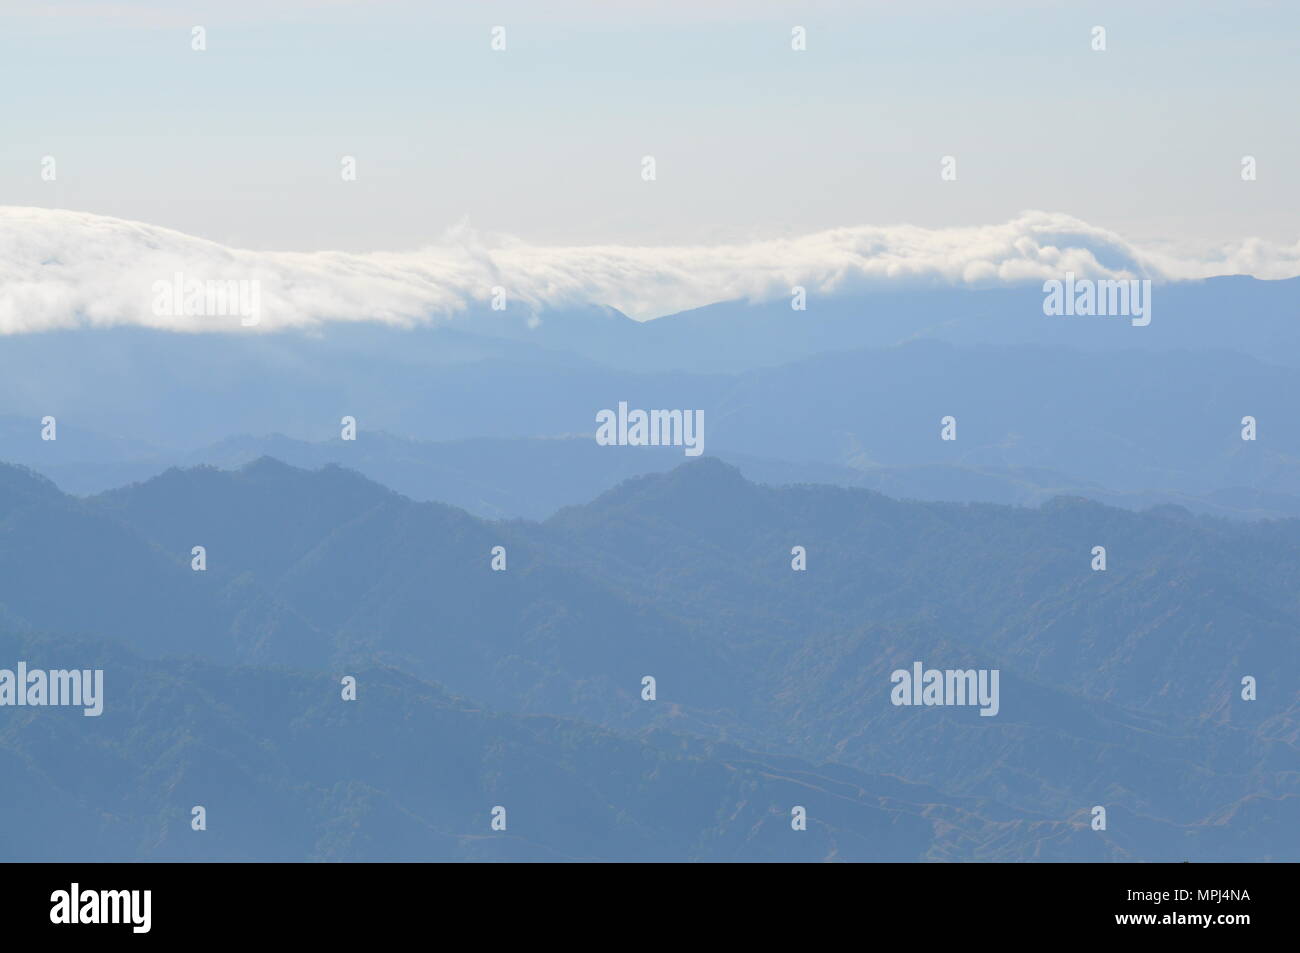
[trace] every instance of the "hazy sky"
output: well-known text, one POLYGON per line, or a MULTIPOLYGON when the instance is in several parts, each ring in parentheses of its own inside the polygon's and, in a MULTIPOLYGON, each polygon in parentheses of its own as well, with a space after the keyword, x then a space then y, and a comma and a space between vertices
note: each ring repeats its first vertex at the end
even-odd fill
POLYGON ((910 224, 925 227, 1006 223, 1027 208, 1063 213, 1137 241, 1215 244, 1253 236, 1290 244, 1300 239, 1300 134, 1295 97, 1300 85, 1300 3, 967 3, 497 2, 41 2, 0 2, 0 203, 76 210, 148 222, 238 247, 269 250, 407 250, 435 241, 458 223, 540 244, 732 242, 797 235, 838 226, 910 224), (1242 182, 1241 156, 1257 157, 1258 181, 1242 182), (957 182, 940 181, 940 159, 957 157, 957 182), (339 176, 343 155, 357 157, 357 182, 339 176), (790 50, 794 25, 807 27, 807 51, 790 50), (206 52, 190 49, 193 25, 206 27, 206 52), (656 157, 657 181, 642 181, 643 155, 656 157), (41 158, 56 159, 57 181, 41 181, 41 158), (490 49, 490 30, 505 26, 507 50, 490 49), (1107 51, 1090 49, 1095 24, 1106 28, 1107 51))

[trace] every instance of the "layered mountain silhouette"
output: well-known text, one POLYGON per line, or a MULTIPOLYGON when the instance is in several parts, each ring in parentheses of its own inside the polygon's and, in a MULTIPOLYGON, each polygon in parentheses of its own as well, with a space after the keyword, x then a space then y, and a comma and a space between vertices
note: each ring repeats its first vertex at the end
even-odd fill
POLYGON ((542 519, 562 506, 584 502, 630 476, 669 469, 681 460, 680 451, 594 447, 595 414, 624 400, 632 407, 702 409, 706 450, 764 483, 814 482, 867 488, 916 499, 1039 504, 1057 495, 1076 495, 1134 509, 1168 502, 1196 512, 1248 518, 1300 516, 1300 427, 1292 410, 1300 400, 1300 368, 1295 361, 1300 282, 1226 278, 1155 286, 1152 324, 1135 328, 1123 317, 1046 317, 1038 286, 986 290, 913 288, 811 300, 807 311, 791 311, 788 302, 732 302, 640 323, 607 309, 466 314, 413 328, 338 323, 318 331, 182 334, 131 327, 9 336, 0 352, 0 459, 31 466, 74 494, 92 494, 156 475, 171 466, 239 466, 266 454, 307 468, 338 462, 414 498, 452 503, 481 516, 542 519), (939 440, 940 420, 955 417, 957 440, 939 440), (339 439, 344 416, 357 420, 357 441, 339 439), (46 417, 58 420, 58 440, 40 439, 46 417), (1257 440, 1241 440, 1246 417, 1257 422, 1257 440))
MULTIPOLYGON (((381 432, 367 433, 355 445, 337 440, 308 442, 281 435, 232 437, 195 451, 108 452, 92 461, 63 456, 70 451, 46 451, 31 440, 32 421, 10 418, 0 422, 14 450, 26 446, 26 453, 15 455, 74 495, 92 495, 133 482, 141 482, 175 466, 211 465, 232 470, 267 456, 310 470, 330 464, 343 465, 416 500, 449 503, 481 517, 543 519, 565 506, 585 502, 629 477, 672 469, 683 461, 680 447, 600 447, 589 436, 470 439, 438 442, 406 439, 381 432)), ((747 478, 773 486, 812 483, 871 489, 896 497, 938 501, 1010 503, 1035 506, 1061 495, 1079 496, 1134 510, 1170 502, 1199 513, 1248 519, 1300 515, 1300 496, 1238 486, 1199 495, 1171 490, 1115 490, 1044 467, 1002 466, 963 462, 904 464, 793 462, 737 452, 714 454, 739 468, 747 478)), ((94 442, 94 435, 80 434, 76 436, 94 442)))
POLYGON ((105 715, 87 720, 77 710, 0 708, 0 754, 21 781, 2 796, 43 820, 0 841, 8 856, 121 858, 404 859, 1294 859, 1300 787, 1297 613, 1299 522, 1220 520, 1166 505, 1138 512, 1062 497, 1037 508, 903 501, 858 488, 756 485, 724 462, 706 457, 638 478, 540 522, 483 520, 451 505, 415 501, 336 465, 308 472, 265 457, 234 471, 190 467, 82 500, 23 468, 0 467, 0 668, 15 661, 106 669, 105 715), (999 669, 1002 701, 994 718, 972 709, 892 706, 890 673, 918 661, 938 669, 999 669), (189 831, 188 808, 225 797, 238 826, 189 831), (491 832, 486 812, 499 803, 511 812, 508 832, 491 832), (339 678, 358 677, 358 702, 340 700, 339 678), (72 840, 41 845, 41 832, 56 821, 72 840), (792 806, 808 807, 809 831, 791 830, 792 806), (1093 806, 1108 808, 1107 831, 1089 829, 1093 806), (807 571, 791 570, 793 546, 807 548, 807 571), (1258 680, 1258 700, 1241 699, 1242 677, 1258 680), (205 546, 207 570, 191 570, 192 547, 205 546), (1106 571, 1090 568, 1096 545, 1107 548, 1106 571), (494 546, 506 548, 506 571, 490 568, 494 546), (641 699, 645 675, 657 682, 655 701, 641 699))
POLYGON ((0 587, 0 664, 105 669, 105 712, 0 706, 0 810, 26 821, 0 832, 0 859, 1005 860, 1292 860, 1300 855, 1300 602, 1299 282, 1227 278, 1155 286, 1151 325, 1136 329, 1123 317, 1046 317, 1040 289, 866 288, 793 311, 789 302, 729 302, 640 324, 611 309, 481 311, 410 328, 337 323, 312 331, 184 334, 120 327, 10 336, 0 353, 0 587), (680 447, 598 446, 594 415, 619 404, 704 411, 704 457, 689 459, 680 447), (1000 673, 998 711, 891 703, 892 673, 915 666, 1000 673), (189 829, 194 804, 210 810, 208 831, 189 829), (508 829, 490 829, 492 807, 507 808, 508 829), (357 701, 340 698, 345 675, 358 679, 357 701), (343 417, 356 419, 357 439, 340 440, 343 417), (793 808, 807 809, 807 831, 791 827, 793 808), (955 418, 955 441, 939 438, 944 417, 955 418))

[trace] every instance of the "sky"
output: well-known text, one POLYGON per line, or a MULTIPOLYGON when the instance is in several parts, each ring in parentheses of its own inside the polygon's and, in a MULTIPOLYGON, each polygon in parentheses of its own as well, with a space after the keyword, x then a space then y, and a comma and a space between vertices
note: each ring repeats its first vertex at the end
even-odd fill
POLYGON ((909 226, 925 229, 1003 225, 1030 209, 1068 216, 1156 251, 1194 247, 1207 254, 1254 239, 1289 247, 1300 239, 1300 132, 1294 99, 1300 75, 1300 5, 1292 3, 950 3, 576 2, 547 3, 263 2, 4 2, 0 2, 0 205, 69 210, 141 222, 241 249, 275 251, 409 252, 469 231, 541 246, 698 246, 789 239, 838 228, 909 226), (790 49, 794 26, 807 29, 807 50, 790 49), (956 181, 940 178, 943 156, 956 158, 956 181), (1257 180, 1242 181, 1241 160, 1256 158, 1257 180), (506 50, 491 50, 492 27, 505 27, 506 50), (1094 25, 1106 28, 1106 51, 1092 50, 1094 25), (343 156, 356 159, 356 181, 340 176, 343 156), (190 48, 195 25, 206 29, 206 50, 190 48), (41 179, 46 155, 56 162, 55 181, 41 179), (641 177, 646 155, 655 158, 655 181, 641 177))

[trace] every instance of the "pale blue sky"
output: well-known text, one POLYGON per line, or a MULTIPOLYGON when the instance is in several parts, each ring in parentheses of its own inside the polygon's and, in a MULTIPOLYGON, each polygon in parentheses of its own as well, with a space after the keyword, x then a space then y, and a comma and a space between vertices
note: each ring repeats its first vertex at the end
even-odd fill
POLYGON ((0 6, 0 76, 5 126, 0 138, 0 204, 57 207, 137 219, 254 250, 408 249, 436 239, 457 222, 539 243, 692 243, 790 235, 841 225, 910 223, 929 227, 1006 222, 1024 208, 1064 212, 1137 240, 1211 243, 1253 236, 1292 243, 1300 237, 1300 143, 1294 98, 1300 83, 1300 18, 1296 4, 1074 3, 912 3, 474 3, 11 3, 0 6), (1258 157, 1259 181, 1243 184, 1238 169, 1245 153, 1258 157), (639 161, 647 153, 658 160, 658 181, 642 182, 639 161), (341 182, 339 159, 357 156, 359 181, 341 182), (957 156, 958 181, 939 181, 942 155, 957 156), (189 26, 207 27, 207 52, 191 51, 189 26), (808 51, 790 51, 790 27, 808 29, 808 51), (489 29, 506 26, 508 50, 489 50, 489 29), (44 154, 58 160, 58 182, 39 179, 44 154), (1090 50, 1092 26, 1107 27, 1108 51, 1090 50))

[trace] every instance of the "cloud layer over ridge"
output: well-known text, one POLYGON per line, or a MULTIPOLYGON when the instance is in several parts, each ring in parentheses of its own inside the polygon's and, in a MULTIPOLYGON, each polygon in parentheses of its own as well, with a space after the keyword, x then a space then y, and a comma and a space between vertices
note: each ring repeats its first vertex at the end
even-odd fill
POLYGON ((1136 247, 1115 234, 1066 215, 1033 211, 1000 225, 930 229, 905 225, 845 227, 794 237, 710 246, 536 246, 512 239, 484 240, 465 229, 450 231, 439 244, 404 252, 267 252, 236 249, 160 227, 86 213, 26 207, 0 207, 0 334, 85 326, 139 325, 185 331, 237 329, 238 318, 155 313, 155 285, 181 273, 185 281, 259 281, 261 330, 304 327, 337 320, 405 324, 434 320, 488 304, 495 286, 505 288, 510 304, 540 311, 568 306, 609 305, 642 320, 724 300, 784 297, 800 284, 812 295, 842 294, 883 284, 912 283, 979 287, 1040 282, 1069 272, 1094 278, 1139 277, 1174 280, 1238 273, 1276 279, 1300 274, 1300 242, 1288 247, 1250 238, 1189 256, 1136 247))

